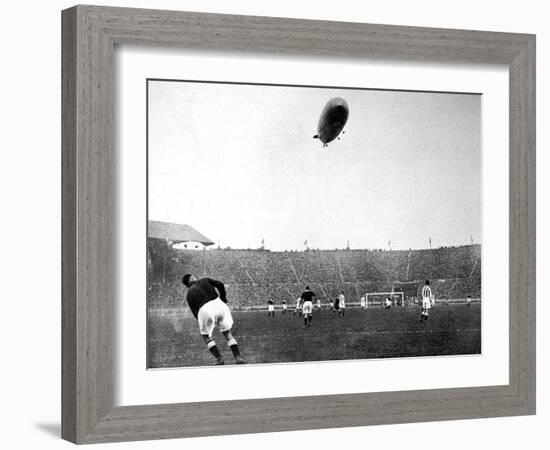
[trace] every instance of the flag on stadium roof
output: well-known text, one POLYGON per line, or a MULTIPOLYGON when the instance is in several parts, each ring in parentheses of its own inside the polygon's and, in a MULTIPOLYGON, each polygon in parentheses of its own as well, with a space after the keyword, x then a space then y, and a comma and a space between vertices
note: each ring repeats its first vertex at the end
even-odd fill
POLYGON ((189 225, 157 221, 148 221, 148 238, 162 239, 176 243, 181 242, 199 242, 205 246, 209 246, 215 243, 189 225))

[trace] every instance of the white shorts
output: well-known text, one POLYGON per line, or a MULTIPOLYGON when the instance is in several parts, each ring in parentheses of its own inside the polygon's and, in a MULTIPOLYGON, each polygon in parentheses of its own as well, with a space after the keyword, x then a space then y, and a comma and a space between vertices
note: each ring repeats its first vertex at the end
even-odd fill
POLYGON ((341 302, 340 303, 340 309, 345 309, 346 307, 345 303, 341 302))
POLYGON ((310 301, 306 301, 303 303, 302 310, 303 314, 312 314, 313 308, 313 303, 310 301))
POLYGON ((268 311, 270 312, 274 312, 274 305, 268 305, 268 311))
POLYGON ((431 300, 428 298, 426 298, 422 300, 422 308, 425 309, 430 309, 431 307, 431 300))
POLYGON ((230 311, 226 303, 224 303, 221 299, 217 298, 212 300, 203 305, 199 310, 197 318, 201 335, 207 335, 211 338, 214 328, 216 327, 222 332, 229 331, 233 325, 233 319, 230 311))

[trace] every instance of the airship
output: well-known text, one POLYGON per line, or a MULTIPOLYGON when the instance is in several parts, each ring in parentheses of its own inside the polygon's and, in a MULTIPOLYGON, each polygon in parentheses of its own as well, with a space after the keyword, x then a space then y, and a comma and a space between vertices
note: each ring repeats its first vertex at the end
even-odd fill
POLYGON ((328 143, 337 138, 342 131, 347 121, 349 114, 349 108, 347 103, 343 98, 335 97, 326 104, 322 112, 319 121, 317 134, 313 138, 318 139, 323 143, 323 147, 327 147, 328 143))

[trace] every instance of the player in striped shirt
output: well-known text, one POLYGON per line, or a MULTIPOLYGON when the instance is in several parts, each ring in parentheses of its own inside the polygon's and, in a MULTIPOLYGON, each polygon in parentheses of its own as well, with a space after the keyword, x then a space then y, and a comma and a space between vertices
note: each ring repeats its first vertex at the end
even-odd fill
POLYGON ((341 291, 341 292, 338 297, 339 301, 339 315, 344 316, 345 314, 345 308, 346 308, 344 291, 341 291))
POLYGON ((429 315, 429 310, 431 307, 432 296, 433 297, 431 288, 429 280, 426 280, 421 292, 422 298, 422 308, 421 317, 420 321, 427 320, 429 315))
POLYGON ((298 314, 300 318, 302 315, 302 300, 301 296, 299 297, 298 297, 296 301, 296 305, 295 309, 293 313, 293 317, 297 315, 298 314))

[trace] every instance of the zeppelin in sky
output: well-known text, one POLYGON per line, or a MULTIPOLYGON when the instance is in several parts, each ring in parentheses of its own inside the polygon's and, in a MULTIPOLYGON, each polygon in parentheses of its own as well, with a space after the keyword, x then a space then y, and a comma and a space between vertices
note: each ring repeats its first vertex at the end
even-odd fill
POLYGON ((347 103, 344 99, 337 97, 330 100, 325 106, 321 114, 319 121, 317 134, 312 137, 318 139, 323 143, 323 147, 326 147, 328 143, 336 139, 343 129, 347 121, 349 113, 349 108, 347 103))

